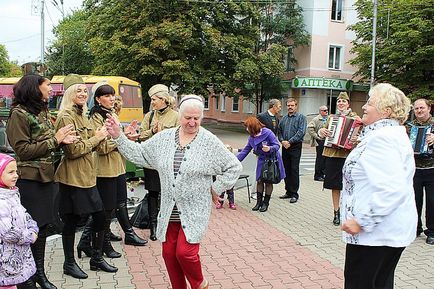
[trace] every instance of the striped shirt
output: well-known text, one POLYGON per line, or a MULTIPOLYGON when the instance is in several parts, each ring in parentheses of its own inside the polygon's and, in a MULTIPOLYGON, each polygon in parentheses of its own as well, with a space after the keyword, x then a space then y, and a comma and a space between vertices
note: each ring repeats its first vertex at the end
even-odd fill
MULTIPOLYGON (((179 136, 179 127, 176 131, 175 136, 175 140, 177 147, 175 152, 173 166, 175 180, 178 174, 179 170, 179 169, 183 160, 185 152, 185 148, 188 144, 186 146, 182 147, 180 143, 179 136)), ((179 212, 177 208, 176 204, 175 204, 170 217, 169 222, 180 222, 179 212)))

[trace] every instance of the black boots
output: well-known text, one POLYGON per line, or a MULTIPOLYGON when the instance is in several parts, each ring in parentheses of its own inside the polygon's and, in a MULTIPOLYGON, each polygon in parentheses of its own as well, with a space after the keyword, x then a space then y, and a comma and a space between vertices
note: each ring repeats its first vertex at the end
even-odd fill
POLYGON ((118 220, 121 227, 125 234, 124 243, 127 245, 140 246, 142 246, 146 245, 148 241, 141 238, 136 234, 131 225, 129 219, 127 205, 126 203, 119 203, 117 208, 116 211, 116 216, 118 220))
POLYGON ((41 289, 57 289, 57 287, 48 280, 45 273, 44 268, 45 250, 46 242, 46 238, 45 231, 40 233, 40 234, 37 240, 31 246, 31 248, 36 266, 36 272, 32 277, 34 282, 40 285, 41 289))
POLYGON ((334 211, 334 215, 333 224, 336 226, 340 225, 340 212, 339 208, 337 208, 339 209, 334 211))
POLYGON ((107 263, 102 256, 103 252, 102 251, 105 235, 105 231, 101 231, 99 232, 93 232, 92 235, 92 249, 93 247, 92 255, 90 261, 90 269, 93 271, 101 270, 106 272, 113 273, 118 271, 118 268, 115 267, 107 263))
POLYGON ((266 195, 265 194, 264 199, 260 208, 259 209, 260 212, 266 212, 268 210, 270 198, 272 196, 268 195, 266 195))
POLYGON ((78 279, 84 279, 88 278, 88 276, 77 264, 74 257, 74 243, 75 235, 70 235, 68 236, 62 235, 63 251, 64 251, 65 261, 63 265, 63 271, 65 275, 68 275, 78 279))
POLYGON ((153 242, 157 240, 156 234, 157 224, 157 218, 159 210, 158 207, 158 195, 156 196, 149 194, 148 195, 148 206, 150 226, 150 238, 153 242))
POLYGON ((257 197, 256 202, 257 200, 256 204, 252 209, 252 211, 257 211, 261 208, 263 201, 263 193, 261 192, 257 192, 256 195, 257 197))
POLYGON ((111 243, 110 238, 110 228, 111 220, 112 210, 108 211, 105 211, 105 230, 103 246, 102 250, 105 255, 110 258, 119 258, 122 256, 120 252, 115 251, 111 243))
POLYGON ((77 252, 78 258, 82 258, 82 252, 84 252, 86 256, 91 257, 92 253, 91 240, 92 233, 91 235, 92 218, 90 216, 88 220, 89 221, 87 221, 82 233, 80 240, 77 246, 77 252))

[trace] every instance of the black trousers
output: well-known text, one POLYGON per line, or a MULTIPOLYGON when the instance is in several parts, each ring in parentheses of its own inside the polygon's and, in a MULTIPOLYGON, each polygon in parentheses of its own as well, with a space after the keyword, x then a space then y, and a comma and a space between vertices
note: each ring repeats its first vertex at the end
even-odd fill
POLYGON ((429 169, 416 169, 413 181, 414 188, 415 194, 415 198, 418 215, 418 223, 417 230, 419 233, 423 231, 422 221, 421 218, 423 203, 424 189, 425 189, 426 213, 426 225, 427 229, 425 231, 425 235, 434 237, 434 168, 429 169))
POLYGON ((394 289, 394 272, 404 248, 405 247, 398 248, 383 246, 368 246, 347 244, 346 249, 345 267, 344 269, 345 289, 394 289))
POLYGON ((285 186, 286 194, 292 197, 299 198, 298 192, 300 183, 299 178, 299 168, 302 151, 302 143, 296 143, 291 145, 289 149, 282 148, 282 158, 285 170, 286 176, 284 180, 285 182, 285 186))
POLYGON ((322 155, 324 146, 324 140, 316 140, 316 141, 318 144, 318 146, 316 146, 316 153, 315 170, 314 177, 315 179, 319 178, 323 178, 325 174, 325 157, 322 155))

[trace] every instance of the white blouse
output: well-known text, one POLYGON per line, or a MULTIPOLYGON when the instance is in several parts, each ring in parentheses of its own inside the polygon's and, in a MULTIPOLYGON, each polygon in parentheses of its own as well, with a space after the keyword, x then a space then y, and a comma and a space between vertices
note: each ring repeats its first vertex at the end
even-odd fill
POLYGON ((359 139, 360 143, 352 151, 347 158, 343 170, 343 190, 341 196, 341 223, 354 217, 361 226, 362 231, 354 236, 343 231, 343 239, 345 243, 374 246, 406 247, 416 238, 417 216, 413 186, 413 177, 415 170, 413 151, 404 126, 400 126, 397 120, 384 119, 376 122, 364 128, 359 139))

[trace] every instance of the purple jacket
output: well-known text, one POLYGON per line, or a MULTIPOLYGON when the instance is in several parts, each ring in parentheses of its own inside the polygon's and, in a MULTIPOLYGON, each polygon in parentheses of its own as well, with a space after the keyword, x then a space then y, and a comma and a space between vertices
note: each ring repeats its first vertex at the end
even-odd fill
POLYGON ((37 224, 26 211, 20 202, 20 196, 17 188, 13 189, 0 188, 0 286, 15 285, 23 282, 29 279, 36 271, 35 264, 30 246, 36 239, 32 233, 38 233, 39 230, 37 224))
POLYGON ((258 157, 256 171, 256 178, 257 182, 260 179, 261 169, 266 157, 270 155, 272 151, 277 153, 276 154, 279 166, 280 174, 281 179, 285 178, 285 172, 281 155, 279 151, 280 147, 280 143, 275 135, 270 129, 266 128, 262 128, 260 135, 254 137, 250 136, 248 139, 248 142, 241 152, 237 156, 238 160, 241 161, 247 156, 252 149, 258 157), (267 145, 271 147, 271 151, 267 152, 262 151, 262 142, 267 142, 267 145))

